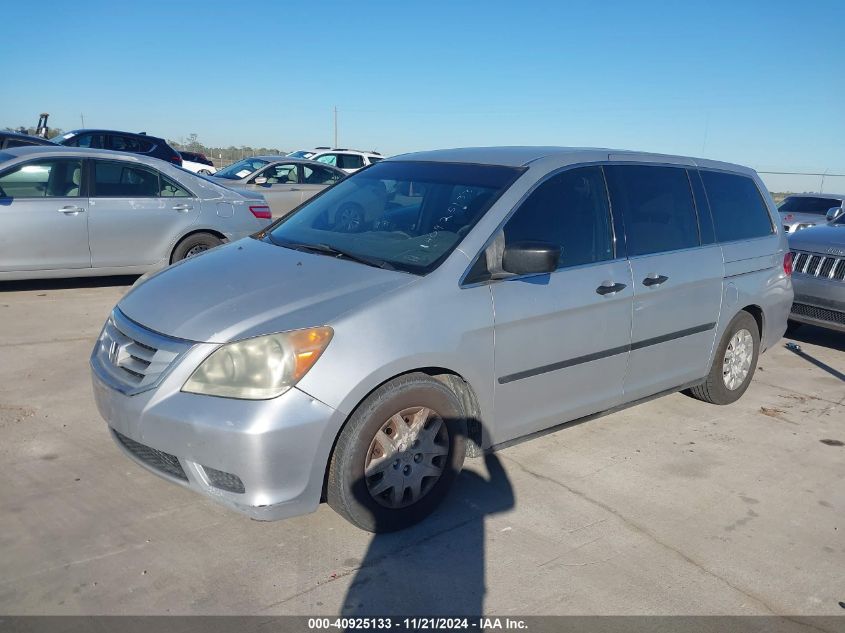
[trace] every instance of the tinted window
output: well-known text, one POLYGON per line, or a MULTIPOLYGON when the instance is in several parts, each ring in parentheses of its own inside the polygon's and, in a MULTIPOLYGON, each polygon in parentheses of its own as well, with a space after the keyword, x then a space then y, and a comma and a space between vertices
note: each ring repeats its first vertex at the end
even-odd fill
POLYGON ((790 196, 785 199, 778 208, 779 212, 799 213, 803 213, 819 215, 825 215, 830 208, 839 207, 842 201, 836 199, 799 196, 801 197, 790 196))
POLYGON ((151 169, 134 165, 114 162, 95 161, 95 190, 94 195, 100 197, 158 197, 161 191, 158 173, 151 169))
POLYGON ((281 164, 269 167, 258 174, 257 177, 263 177, 267 179, 267 184, 295 184, 299 182, 297 164, 281 164))
POLYGON ((700 172, 708 198, 714 222, 717 241, 732 241, 770 235, 773 231, 771 220, 764 202, 754 181, 750 178, 734 174, 702 170, 700 172))
POLYGON ((605 168, 614 210, 621 210, 623 214, 628 255, 632 256, 671 251, 700 245, 697 221, 686 170, 682 168, 635 165, 612 165, 605 168))
POLYGON ((321 167, 313 166, 303 165, 304 181, 305 184, 332 184, 342 179, 344 175, 330 169, 321 167))
POLYGON ((688 169, 687 172, 692 188, 699 225, 702 244, 711 244, 717 241, 716 239, 712 216, 704 187, 699 171, 695 169, 688 169))
POLYGON ((138 152, 142 151, 140 142, 136 138, 120 135, 109 135, 109 149, 128 152, 138 152))
POLYGON ((102 149, 104 146, 102 134, 86 133, 71 138, 65 145, 78 147, 102 149))
POLYGON ((370 163, 373 164, 382 160, 384 158, 380 157, 369 156, 368 158, 370 163))
POLYGON ((267 160, 255 158, 245 158, 225 168, 218 171, 213 175, 217 178, 221 178, 237 180, 244 178, 268 164, 267 160))
POLYGON ((80 193, 80 187, 82 172, 82 166, 81 161, 68 159, 34 161, 14 168, 0 175, 0 197, 38 198, 43 197, 78 197, 80 193))
POLYGON ((613 259, 612 232, 605 183, 600 167, 585 167, 565 171, 547 180, 535 189, 508 221, 504 228, 506 245, 524 241, 539 241, 553 243, 561 248, 559 266, 566 267, 613 259))
POLYGON ((347 154, 338 154, 337 166, 343 169, 358 169, 363 167, 364 165, 363 157, 359 155, 347 154))
POLYGON ((36 145, 36 143, 30 142, 26 140, 13 138, 9 138, 6 142, 5 148, 9 148, 25 146, 29 146, 36 145))

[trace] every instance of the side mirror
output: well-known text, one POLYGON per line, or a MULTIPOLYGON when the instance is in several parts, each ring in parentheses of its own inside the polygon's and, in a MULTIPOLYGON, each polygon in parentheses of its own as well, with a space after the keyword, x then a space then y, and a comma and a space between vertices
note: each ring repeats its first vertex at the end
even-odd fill
POLYGON ((561 250, 559 246, 550 243, 534 241, 518 242, 505 247, 503 255, 502 266, 503 270, 510 273, 520 275, 552 273, 557 269, 561 250))
POLYGON ((253 180, 253 184, 260 185, 264 185, 268 182, 266 177, 258 177, 253 180))
POLYGON ((845 215, 845 210, 841 207, 836 207, 828 210, 826 214, 826 218, 827 222, 834 222, 844 215, 845 215))

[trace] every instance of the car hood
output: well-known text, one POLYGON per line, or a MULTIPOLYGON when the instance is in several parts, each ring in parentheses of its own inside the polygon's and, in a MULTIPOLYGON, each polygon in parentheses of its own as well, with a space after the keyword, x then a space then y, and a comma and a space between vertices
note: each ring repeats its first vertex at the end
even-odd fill
POLYGON ((192 341, 221 343, 287 330, 331 324, 338 317, 417 280, 413 275, 370 267, 351 261, 293 250, 253 239, 245 239, 217 248, 169 267, 133 288, 118 304, 119 309, 132 320, 159 333, 192 341))
POLYGON ((788 239, 791 248, 797 250, 824 254, 845 255, 845 224, 824 224, 805 229, 789 235, 788 239))

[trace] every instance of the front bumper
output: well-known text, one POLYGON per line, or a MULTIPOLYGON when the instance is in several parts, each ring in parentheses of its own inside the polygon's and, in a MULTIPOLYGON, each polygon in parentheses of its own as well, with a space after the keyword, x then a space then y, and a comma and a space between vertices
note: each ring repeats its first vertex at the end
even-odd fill
POLYGON ((790 320, 845 332, 845 282, 833 279, 825 279, 802 274, 794 274, 792 278, 795 296, 789 318, 790 320))
MULTIPOLYGON (((100 414, 107 422, 116 443, 127 456, 152 472, 172 482, 185 486, 255 519, 275 520, 313 512, 319 505, 327 461, 337 432, 344 420, 341 414, 325 404, 294 388, 277 398, 263 401, 238 400, 184 393, 179 390, 195 364, 182 362, 169 373, 157 388, 134 395, 126 395, 112 388, 92 370, 95 401, 100 414)), ((208 351, 201 350, 186 355, 185 362, 208 351)))

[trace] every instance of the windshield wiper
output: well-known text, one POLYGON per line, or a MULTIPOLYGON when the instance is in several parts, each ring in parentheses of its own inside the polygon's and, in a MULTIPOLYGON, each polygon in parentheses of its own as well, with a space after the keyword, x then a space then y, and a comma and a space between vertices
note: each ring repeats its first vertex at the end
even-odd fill
POLYGON ((323 243, 308 244, 304 243, 284 242, 273 242, 281 246, 303 251, 325 254, 340 258, 347 259, 371 266, 388 270, 396 270, 395 266, 384 260, 358 254, 323 243))

